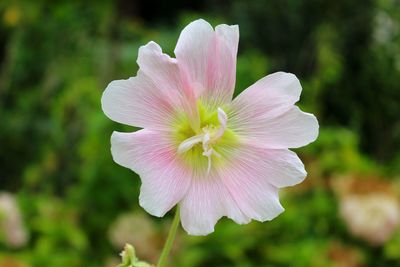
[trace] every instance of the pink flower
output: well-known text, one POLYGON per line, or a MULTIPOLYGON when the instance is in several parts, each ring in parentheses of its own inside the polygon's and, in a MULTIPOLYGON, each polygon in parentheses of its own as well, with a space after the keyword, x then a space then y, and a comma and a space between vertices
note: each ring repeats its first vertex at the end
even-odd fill
POLYGON ((296 154, 288 149, 303 146, 315 140, 318 134, 318 122, 312 114, 302 112, 295 104, 299 100, 301 89, 299 81, 294 74, 279 72, 266 76, 248 88, 232 101, 235 84, 236 60, 239 35, 238 26, 219 25, 214 29, 205 20, 198 20, 189 24, 181 33, 175 51, 176 59, 164 54, 156 43, 151 42, 140 48, 137 62, 140 68, 136 77, 110 82, 102 97, 102 107, 106 115, 114 121, 144 129, 131 133, 114 132, 111 137, 111 151, 115 162, 138 173, 142 182, 139 204, 150 214, 161 217, 179 202, 182 226, 189 234, 204 235, 213 232, 215 223, 225 215, 241 225, 253 219, 260 221, 272 220, 284 210, 279 201, 278 189, 300 183, 307 176, 304 166, 296 154))

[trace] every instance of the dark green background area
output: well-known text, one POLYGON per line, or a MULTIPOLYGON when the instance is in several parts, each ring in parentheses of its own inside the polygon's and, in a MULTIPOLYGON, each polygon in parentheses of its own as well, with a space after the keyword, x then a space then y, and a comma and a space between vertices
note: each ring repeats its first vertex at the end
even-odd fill
MULTIPOLYGON (((113 130, 130 131, 134 129, 110 121, 101 111, 100 98, 109 81, 134 76, 138 68, 136 61, 138 48, 152 40, 158 43, 171 57, 180 32, 189 22, 202 17, 215 26, 221 23, 240 25, 240 38, 235 96, 265 75, 279 70, 295 73, 302 82, 303 91, 299 105, 304 111, 316 114, 320 124, 320 138, 308 147, 296 150, 305 163, 309 176, 305 185, 282 191, 282 202, 287 211, 273 221, 239 226, 225 219, 217 224, 216 232, 206 237, 190 237, 181 232, 170 266, 237 266, 241 267, 260 266, 400 266, 400 232, 396 232, 393 238, 381 246, 372 246, 350 234, 338 213, 338 199, 330 183, 340 176, 372 177, 400 186, 400 2, 396 0, 324 1, 320 0, 224 1, 89 1, 1 0, 0 5, 0 190, 16 193, 30 239, 22 248, 10 248, 0 239, 0 267, 9 267, 1 264, 1 259, 16 260, 29 266, 52 267, 105 266, 122 248, 111 245, 108 231, 117 217, 124 213, 141 211, 138 202, 140 181, 136 174, 114 163, 111 156, 109 140, 113 130), (332 256, 332 247, 339 247, 355 251, 361 265, 339 265, 332 256)), ((155 246, 162 244, 171 214, 162 219, 147 216, 154 228, 155 246)), ((138 254, 152 261, 159 254, 149 255, 140 251, 140 244, 135 244, 138 254)))

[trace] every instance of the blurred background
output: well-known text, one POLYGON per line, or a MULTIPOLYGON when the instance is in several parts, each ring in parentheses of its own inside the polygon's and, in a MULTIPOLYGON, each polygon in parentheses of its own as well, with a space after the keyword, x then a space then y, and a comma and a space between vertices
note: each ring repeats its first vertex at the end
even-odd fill
POLYGON ((156 41, 171 56, 181 29, 194 19, 203 18, 215 26, 220 23, 240 24, 240 40, 237 71, 236 95, 266 74, 280 70, 296 73, 304 86, 300 104, 303 110, 317 115, 321 126, 318 140, 305 148, 296 150, 304 161, 309 176, 301 185, 280 191, 286 212, 271 222, 263 223, 254 222, 241 227, 226 219, 219 222, 214 233, 206 237, 190 237, 180 230, 169 266, 187 267, 262 266, 326 267, 400 266, 400 0, 339 0, 333 1, 311 0, 241 1, 237 0, 199 1, 135 1, 1 0, 0 5, 0 267, 114 267, 120 261, 118 255, 126 241, 135 245, 139 258, 155 263, 158 257, 171 221, 171 213, 162 219, 151 217, 138 206, 139 180, 136 174, 114 163, 111 157, 109 139, 113 130, 133 131, 128 127, 115 123, 104 116, 100 104, 101 95, 109 81, 134 76, 138 68, 136 62, 138 48, 151 40, 156 41))

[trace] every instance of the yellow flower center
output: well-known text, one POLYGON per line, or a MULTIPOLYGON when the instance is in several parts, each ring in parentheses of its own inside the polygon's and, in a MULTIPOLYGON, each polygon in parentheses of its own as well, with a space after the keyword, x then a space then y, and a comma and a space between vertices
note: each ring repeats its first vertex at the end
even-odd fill
POLYGON ((218 118, 220 125, 217 129, 214 125, 208 125, 202 128, 202 132, 198 134, 188 138, 182 142, 180 144, 178 148, 178 153, 182 154, 186 152, 190 149, 197 144, 201 143, 203 151, 202 155, 208 158, 208 162, 207 173, 209 173, 211 168, 212 160, 212 156, 222 157, 213 147, 213 143, 214 145, 223 135, 225 131, 227 124, 227 116, 225 112, 220 108, 218 108, 218 118))
POLYGON ((200 104, 198 106, 199 112, 200 127, 196 127, 199 129, 194 129, 187 117, 181 118, 177 120, 175 136, 176 142, 178 147, 177 152, 186 162, 196 169, 207 170, 208 174, 212 167, 224 160, 231 149, 237 142, 236 136, 232 131, 227 128, 228 120, 227 115, 223 109, 219 108, 215 111, 211 112, 207 110, 200 104))

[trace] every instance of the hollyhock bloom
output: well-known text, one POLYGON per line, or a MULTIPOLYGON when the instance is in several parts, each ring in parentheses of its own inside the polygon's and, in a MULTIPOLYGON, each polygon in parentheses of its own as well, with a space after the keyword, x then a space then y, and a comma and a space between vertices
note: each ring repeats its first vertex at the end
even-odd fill
POLYGON ((114 121, 144 129, 131 133, 113 132, 111 139, 111 151, 115 162, 138 173, 142 182, 139 204, 152 215, 162 216, 179 202, 182 226, 189 234, 204 235, 213 232, 215 223, 225 215, 240 224, 248 223, 252 219, 264 221, 273 219, 284 210, 279 201, 278 189, 300 183, 307 176, 303 164, 296 154, 287 149, 303 146, 315 140, 318 134, 318 122, 312 114, 304 113, 294 105, 299 99, 302 87, 294 74, 279 72, 266 76, 248 88, 232 101, 235 84, 236 60, 239 35, 238 26, 219 25, 214 29, 205 20, 198 20, 189 24, 181 33, 175 49, 176 59, 164 54, 156 43, 151 42, 140 48, 137 62, 140 68, 136 77, 110 82, 102 97, 102 108, 106 115, 114 121))

